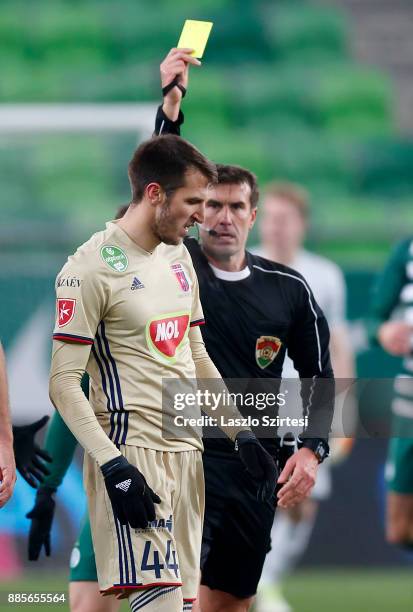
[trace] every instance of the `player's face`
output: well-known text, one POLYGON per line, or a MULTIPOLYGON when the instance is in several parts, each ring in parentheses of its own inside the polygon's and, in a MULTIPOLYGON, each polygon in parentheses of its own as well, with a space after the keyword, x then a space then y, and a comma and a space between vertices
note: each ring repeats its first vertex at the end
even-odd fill
POLYGON ((306 228, 306 222, 294 204, 285 199, 271 196, 264 199, 260 221, 260 230, 262 241, 265 245, 274 245, 278 249, 287 249, 290 251, 300 247, 304 239, 306 228))
POLYGON ((256 208, 252 209, 250 200, 251 194, 251 187, 246 183, 240 184, 230 184, 214 185, 211 189, 206 204, 204 226, 201 230, 202 244, 205 251, 217 260, 224 260, 244 250, 249 232, 255 222, 256 214, 256 208), (206 230, 213 230, 212 235, 206 230))
POLYGON ((174 245, 178 245, 188 233, 189 228, 196 223, 202 223, 204 218, 204 208, 209 192, 209 184, 207 179, 198 171, 191 171, 186 174, 186 178, 184 187, 178 189, 169 197, 165 197, 165 199, 160 205, 156 207, 152 230, 159 240, 167 244, 174 245))

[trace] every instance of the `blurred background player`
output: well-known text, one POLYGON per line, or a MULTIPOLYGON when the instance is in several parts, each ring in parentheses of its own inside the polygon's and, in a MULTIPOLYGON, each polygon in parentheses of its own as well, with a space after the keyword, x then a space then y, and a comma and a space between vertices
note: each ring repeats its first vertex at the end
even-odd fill
POLYGON ((10 415, 7 376, 4 352, 0 343, 0 508, 6 504, 12 495, 16 479, 16 468, 13 447, 13 436, 10 415))
MULTIPOLYGON (((328 322, 330 331, 330 353, 335 379, 351 379, 354 375, 354 362, 345 315, 346 309, 346 294, 344 277, 339 267, 328 259, 304 249, 303 245, 308 230, 309 214, 309 200, 307 192, 301 186, 287 182, 273 182, 265 188, 259 220, 261 247, 252 251, 273 261, 282 263, 300 272, 312 288, 314 295, 328 322)), ((267 556, 261 580, 257 608, 261 612, 288 612, 290 606, 283 598, 280 588, 281 581, 295 566, 307 548, 317 514, 319 502, 328 497, 331 491, 330 465, 332 461, 337 461, 347 455, 351 447, 352 439, 333 437, 331 441, 331 458, 318 469, 316 484, 310 497, 298 506, 287 510, 280 509, 277 513, 271 535, 271 550, 267 556)), ((298 375, 291 360, 287 355, 283 367, 282 379, 294 379, 298 375)))
POLYGON ((401 370, 394 382, 394 397, 391 404, 392 416, 392 437, 389 442, 388 457, 385 472, 388 490, 387 495, 386 535, 388 542, 413 550, 413 544, 413 236, 402 241, 396 245, 383 271, 379 276, 374 288, 369 325, 370 338, 391 355, 403 358, 401 370))

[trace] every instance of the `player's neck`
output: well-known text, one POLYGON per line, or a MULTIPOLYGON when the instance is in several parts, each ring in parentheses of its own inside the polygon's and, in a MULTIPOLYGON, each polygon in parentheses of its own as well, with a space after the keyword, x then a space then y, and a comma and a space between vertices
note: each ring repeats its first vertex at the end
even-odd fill
POLYGON ((151 226, 144 207, 139 210, 137 206, 132 212, 128 210, 122 218, 118 222, 118 227, 125 231, 131 240, 137 244, 140 248, 150 253, 160 244, 159 238, 155 236, 150 228, 151 226))
POLYGON ((221 258, 217 259, 206 251, 204 251, 207 258, 210 264, 219 269, 229 272, 238 272, 244 269, 247 266, 245 250, 225 258, 221 258))

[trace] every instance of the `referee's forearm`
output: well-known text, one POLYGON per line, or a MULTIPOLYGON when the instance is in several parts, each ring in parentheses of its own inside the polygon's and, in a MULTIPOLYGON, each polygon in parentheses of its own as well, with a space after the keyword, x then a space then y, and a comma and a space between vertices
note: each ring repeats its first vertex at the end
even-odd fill
POLYGON ((303 401, 304 413, 308 418, 308 424, 303 435, 306 438, 321 438, 327 441, 329 437, 334 414, 335 392, 335 381, 333 372, 330 368, 323 372, 322 376, 315 376, 301 380, 301 392, 303 401))

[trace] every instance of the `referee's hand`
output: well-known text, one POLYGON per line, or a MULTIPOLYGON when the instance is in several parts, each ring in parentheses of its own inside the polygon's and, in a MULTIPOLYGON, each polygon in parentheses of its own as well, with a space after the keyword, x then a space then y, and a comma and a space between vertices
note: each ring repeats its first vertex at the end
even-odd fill
MULTIPOLYGON (((201 62, 196 58, 191 56, 192 49, 184 48, 180 49, 172 48, 160 65, 161 82, 162 88, 167 87, 177 76, 179 84, 188 89, 189 65, 201 66, 201 62)), ((168 118, 173 121, 177 119, 179 111, 179 107, 182 99, 182 91, 177 87, 173 87, 164 98, 164 102, 163 109, 168 118), (172 112, 175 116, 170 116, 172 112)))
POLYGON ((278 485, 282 485, 277 494, 279 507, 288 508, 296 505, 300 503, 310 494, 311 490, 315 483, 317 470, 319 464, 315 454, 310 448, 301 448, 288 459, 278 479, 278 485))

